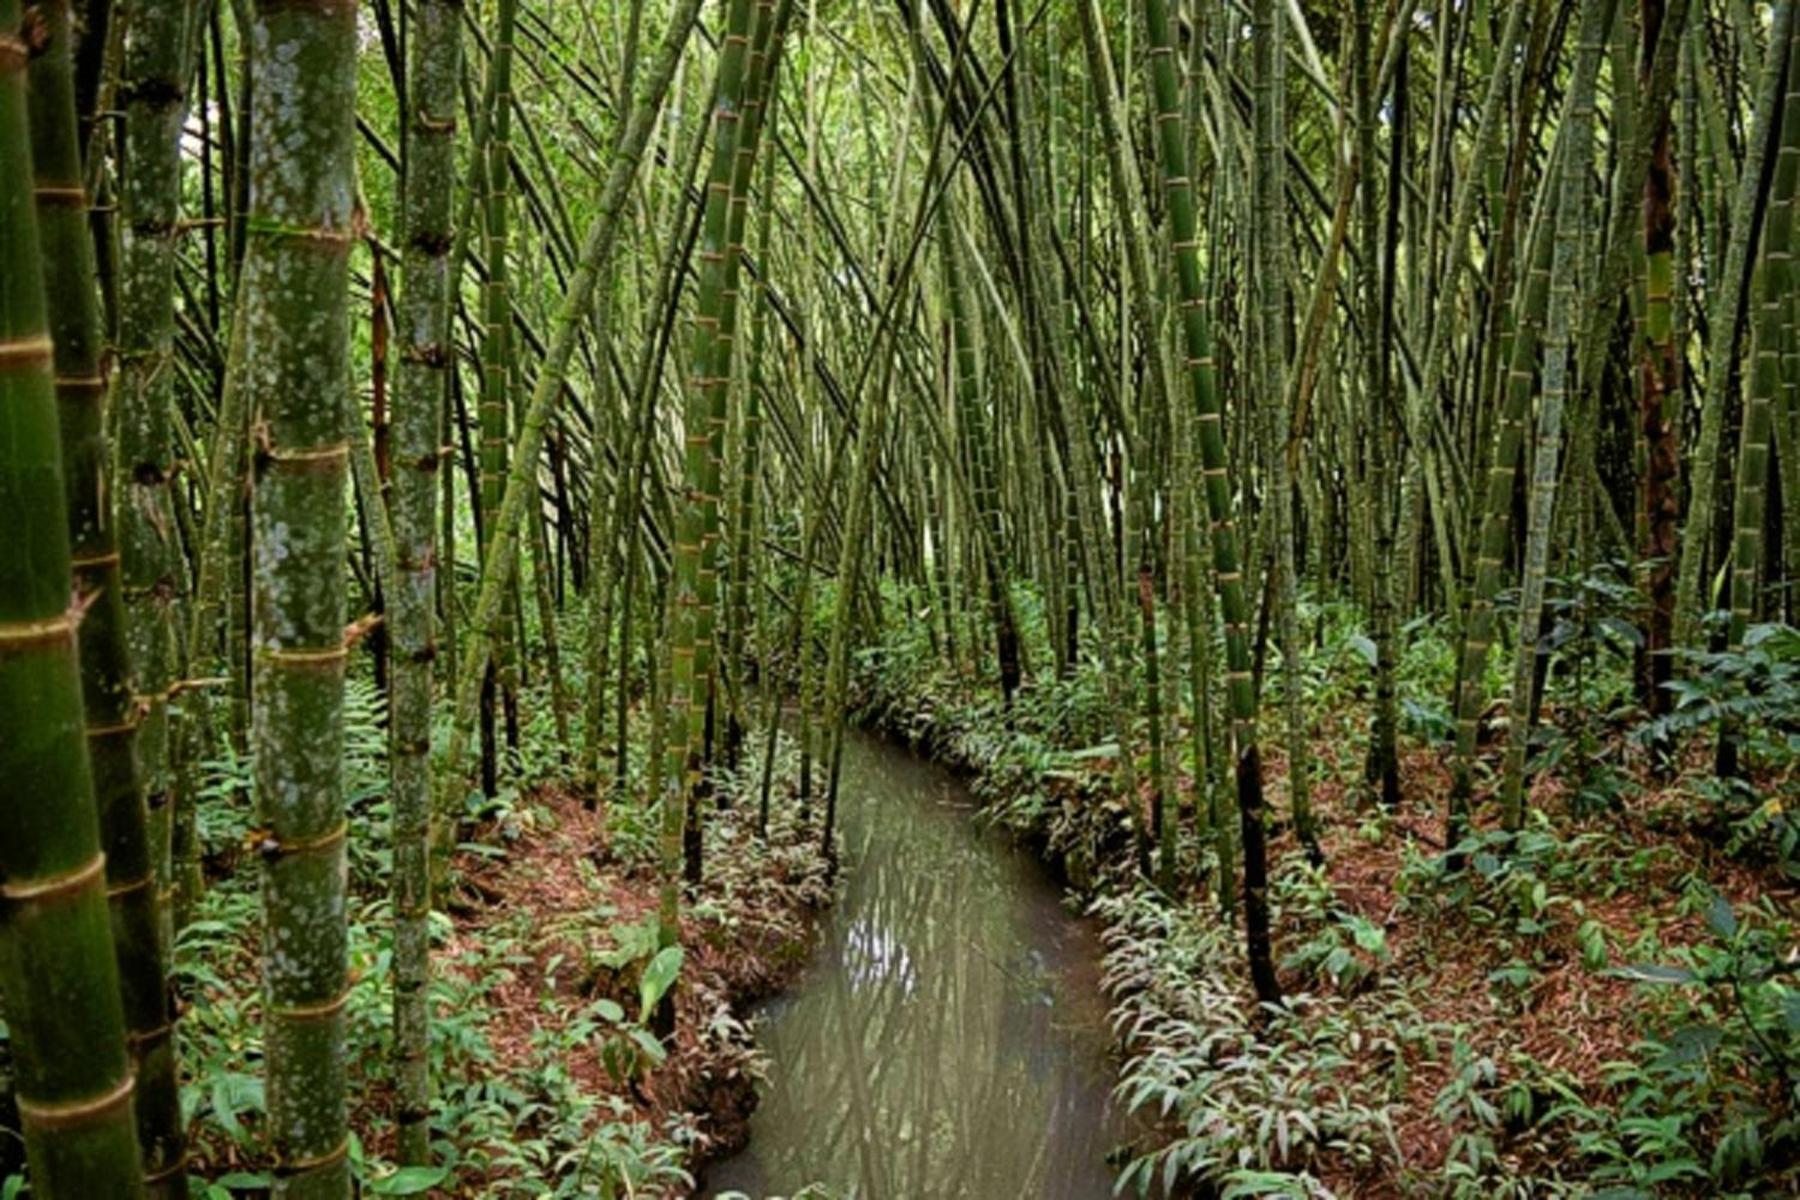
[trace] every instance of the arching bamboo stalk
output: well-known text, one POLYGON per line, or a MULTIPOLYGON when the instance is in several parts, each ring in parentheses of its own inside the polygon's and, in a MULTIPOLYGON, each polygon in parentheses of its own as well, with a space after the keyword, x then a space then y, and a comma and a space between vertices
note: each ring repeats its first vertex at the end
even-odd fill
POLYGON ((1193 182, 1189 175, 1187 142, 1177 88, 1168 7, 1163 0, 1146 0, 1144 6, 1160 159, 1170 221, 1185 366, 1198 423, 1208 510, 1211 519, 1214 571, 1226 632, 1227 671, 1243 861, 1247 956, 1256 996, 1265 1003, 1275 1003, 1282 993, 1274 971, 1269 920, 1266 841, 1262 772, 1256 732, 1257 704, 1252 686, 1247 604, 1239 558, 1222 415, 1215 390, 1212 339, 1200 272, 1193 182))

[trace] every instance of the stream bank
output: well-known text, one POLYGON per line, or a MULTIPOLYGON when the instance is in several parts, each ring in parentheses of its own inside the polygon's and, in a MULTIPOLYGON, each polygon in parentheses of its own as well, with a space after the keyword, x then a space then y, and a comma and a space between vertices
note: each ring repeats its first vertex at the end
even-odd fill
MULTIPOLYGON (((925 638, 922 625, 892 627, 861 659, 859 718, 964 771, 987 819, 1056 864, 1103 924, 1102 981, 1123 1032, 1117 1095, 1135 1111, 1157 1116, 1124 1164, 1121 1195, 1173 1179, 1175 1196, 1383 1197, 1587 1196, 1607 1184, 1623 1195, 1775 1194, 1672 1187, 1670 1180, 1719 1176, 1792 1180, 1800 1167, 1800 1141, 1778 1122, 1780 1073, 1762 1065, 1781 1018, 1730 1007, 1730 973, 1791 959, 1795 888, 1770 857, 1731 849, 1716 829, 1694 822, 1694 772, 1657 778, 1616 729, 1596 741, 1596 760, 1536 776, 1524 830, 1503 832, 1492 796, 1479 792, 1463 868, 1447 854, 1448 743, 1440 727, 1420 718, 1401 730, 1402 805, 1390 811, 1371 803, 1364 770, 1368 725, 1361 699, 1331 672, 1358 654, 1359 625, 1331 613, 1308 660, 1317 677, 1304 694, 1312 800, 1325 862, 1315 866, 1293 833, 1286 748, 1274 737, 1263 742, 1273 940, 1284 999, 1278 1007, 1258 1007, 1248 981, 1239 922, 1216 901, 1213 847, 1181 812, 1183 878, 1169 894, 1135 877, 1131 803, 1150 808, 1144 758, 1129 802, 1121 792, 1107 680, 1086 660, 1065 679, 1037 676, 1008 703, 925 638), (1702 1060, 1691 1052, 1697 1036, 1721 1047, 1702 1060), (1667 1142, 1645 1143, 1649 1127, 1670 1132, 1667 1142), (1751 1154, 1741 1146, 1773 1129, 1751 1154)), ((1399 670, 1411 696, 1448 695, 1456 664, 1440 628, 1424 627, 1409 642, 1399 670)), ((1164 727, 1174 796, 1195 795, 1185 713, 1164 727)), ((1505 730, 1491 729, 1482 744, 1483 768, 1497 778, 1505 730)), ((1791 794, 1791 774, 1757 781, 1762 796, 1791 794)))
MULTIPOLYGON (((720 811, 708 823, 708 873, 701 888, 684 902, 675 1028, 659 1061, 645 1051, 641 984, 654 947, 658 874, 640 841, 646 833, 586 808, 573 791, 547 785, 466 843, 458 858, 452 934, 439 959, 447 991, 469 999, 484 1016, 485 1040, 495 1073, 543 1093, 547 1122, 573 1119, 580 1124, 554 1141, 597 1143, 595 1182, 621 1188, 620 1194, 679 1195, 708 1161, 739 1149, 747 1138, 762 1056, 743 1017, 759 1002, 782 991, 807 963, 817 920, 833 898, 822 862, 804 828, 785 811, 775 812, 767 838, 757 838, 748 806, 720 811)), ((490 1187, 517 1180, 513 1154, 497 1155, 490 1187)), ((520 1142, 538 1131, 516 1130, 520 1142)))
POLYGON ((884 739, 853 731, 848 735, 838 804, 843 866, 837 903, 823 920, 818 948, 804 974, 758 1013, 757 1036, 770 1072, 745 1151, 708 1171, 704 1195, 793 1195, 814 1184, 833 1197, 966 1199, 1023 1196, 1047 1200, 1109 1200, 1114 1178, 1107 1154, 1127 1130, 1111 1094, 1114 1073, 1095 926, 1065 910, 1063 890, 1024 849, 974 820, 975 798, 949 772, 884 739))

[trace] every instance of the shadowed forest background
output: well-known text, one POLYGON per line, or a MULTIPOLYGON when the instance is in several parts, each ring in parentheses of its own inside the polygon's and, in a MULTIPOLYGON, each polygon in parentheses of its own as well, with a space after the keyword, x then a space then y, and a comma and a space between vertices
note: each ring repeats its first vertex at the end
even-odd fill
POLYGON ((1800 619, 1800 295, 1792 267, 1800 174, 1800 30, 1787 0, 620 0, 0 0, 0 781, 0 1199, 736 1196, 707 1171, 797 1196, 1764 1196, 1800 1189, 1800 619))

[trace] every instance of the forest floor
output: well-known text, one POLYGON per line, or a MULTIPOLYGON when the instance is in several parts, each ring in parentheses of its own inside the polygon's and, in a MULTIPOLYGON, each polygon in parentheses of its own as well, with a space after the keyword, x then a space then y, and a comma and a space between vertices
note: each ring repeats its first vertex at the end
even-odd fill
MULTIPOLYGON (((1800 891, 1766 824, 1800 788, 1790 769, 1753 776, 1749 819, 1720 799, 1703 746, 1661 778, 1618 728, 1547 710, 1545 721, 1577 731, 1555 767, 1535 776, 1526 829, 1504 836, 1483 794, 1460 870, 1445 855, 1448 747, 1417 737, 1406 739, 1401 810, 1378 812, 1364 783, 1367 707, 1344 697, 1308 706, 1311 793, 1325 863, 1313 867, 1294 833, 1279 719, 1265 720, 1265 768, 1276 951, 1285 1004, 1259 1012, 1248 986, 1237 922, 1220 918, 1210 879, 1190 873, 1171 894, 1135 880, 1130 808, 1116 792, 1116 746, 1066 734, 1081 683, 1023 693, 1014 703, 893 645, 864 679, 864 717, 968 774, 989 815, 1078 882, 1106 923, 1106 975, 1121 1030, 1121 1097, 1159 1120, 1160 1136, 1136 1147, 1128 1192, 1172 1172, 1178 1194, 1392 1197, 1438 1196, 1795 1194, 1800 1144, 1788 1064, 1775 1044, 1800 1014, 1794 991, 1762 986, 1800 963, 1800 891)), ((1193 795, 1186 727, 1174 722, 1166 734, 1179 796, 1193 795)), ((1184 862, 1208 860, 1184 811, 1184 862)), ((1138 762, 1140 819, 1150 820, 1146 762, 1138 762)), ((1496 777, 1501 740, 1481 750, 1496 777)))
MULTIPOLYGON (((1360 778, 1363 765, 1339 713, 1316 722, 1310 751, 1321 779, 1313 794, 1329 892, 1285 910, 1276 945, 1290 949, 1280 974, 1290 994, 1336 987, 1351 996, 1374 992, 1384 977, 1407 999, 1417 1027, 1434 1033, 1404 1048, 1400 1062, 1372 1065, 1405 1081, 1392 1097, 1393 1154, 1369 1163, 1323 1158, 1318 1178, 1340 1196, 1418 1195, 1427 1181, 1443 1180, 1468 1133, 1484 1123, 1475 1106, 1458 1096, 1467 1073, 1469 1099, 1488 1092, 1500 1110, 1492 1148, 1510 1174, 1562 1173, 1575 1143, 1542 1126, 1557 1107, 1614 1107, 1641 1078, 1633 1064, 1647 1036, 1670 1014, 1669 996, 1632 975, 1633 964, 1676 961, 1718 940, 1712 903, 1696 904, 1696 893, 1719 897, 1735 912, 1778 911, 1800 916, 1800 888, 1771 862, 1751 863, 1722 852, 1721 840, 1696 831, 1693 793, 1680 775, 1659 782, 1641 763, 1616 780, 1612 802, 1600 811, 1582 811, 1563 775, 1538 775, 1528 803, 1544 820, 1502 860, 1495 812, 1478 802, 1475 839, 1493 843, 1471 867, 1466 891, 1422 888, 1425 879, 1442 880, 1450 777, 1443 753, 1415 747, 1402 756, 1404 806, 1386 817, 1372 817, 1360 778), (1319 954, 1292 954, 1318 937, 1320 915, 1349 930, 1360 968, 1321 971, 1319 954), (1381 935, 1359 946, 1354 930, 1373 928, 1381 935)), ((1281 821, 1271 847, 1277 877, 1307 870, 1292 822, 1281 821)), ((1270 804, 1281 811, 1289 801, 1285 756, 1276 752, 1269 763, 1270 804)), ((1791 788, 1794 781, 1766 779, 1769 788, 1791 788)))
MULTIPOLYGON (((675 1028, 654 1052, 638 1034, 650 1023, 641 985, 654 950, 659 876, 642 857, 624 850, 604 811, 590 811, 570 789, 546 785, 532 795, 527 819, 487 823, 456 861, 457 898, 449 902, 455 928, 439 956, 439 970, 474 982, 490 965, 492 944, 513 945, 509 971, 492 992, 492 1020, 486 1030, 497 1068, 508 1074, 534 1069, 546 1041, 569 1046, 563 1065, 574 1088, 596 1101, 607 1122, 661 1131, 687 1152, 682 1165, 688 1172, 745 1144, 760 1068, 745 1020, 750 1006, 780 990, 806 961, 815 914, 830 900, 821 860, 797 839, 798 830, 777 823, 771 844, 758 844, 747 820, 714 821, 709 838, 709 874, 699 890, 684 895, 680 943, 684 954, 675 995, 675 1028)), ((490 1195, 499 1178, 468 1179, 469 1195, 490 1195)))
MULTIPOLYGON (((346 773, 352 819, 369 835, 350 841, 350 1037, 367 1051, 350 1062, 354 1168, 364 1194, 517 1200, 598 1195, 686 1196, 699 1166, 744 1144, 761 1064, 746 1023, 752 1005, 779 990, 806 963, 817 915, 832 895, 816 845, 783 804, 775 807, 766 839, 757 837, 750 807, 719 810, 706 824, 705 882, 683 896, 679 972, 656 967, 659 828, 637 799, 588 810, 551 752, 525 763, 496 799, 474 796, 433 925, 434 1168, 394 1169, 389 963, 384 742, 371 692, 359 683, 351 689, 346 773), (654 997, 675 976, 675 1030, 667 1037, 652 1036, 654 997)), ((263 1140, 255 870, 241 762, 208 763, 199 813, 209 882, 198 912, 181 933, 182 1047, 197 1194, 215 1200, 265 1195, 270 1183, 263 1140)))

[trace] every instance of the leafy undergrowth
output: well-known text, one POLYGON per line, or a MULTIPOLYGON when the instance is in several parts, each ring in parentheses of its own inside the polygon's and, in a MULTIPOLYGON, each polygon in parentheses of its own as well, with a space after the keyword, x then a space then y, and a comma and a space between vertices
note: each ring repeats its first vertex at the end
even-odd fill
MULTIPOLYGON (((350 953, 354 982, 349 1007, 355 1165, 364 1194, 540 1198, 686 1195, 696 1166, 743 1143, 760 1063, 741 1013, 782 984, 805 960, 814 912, 830 899, 821 861, 784 804, 773 807, 767 840, 757 839, 749 807, 722 808, 706 824, 708 879, 684 905, 681 948, 658 952, 655 934, 657 812, 630 798, 591 814, 549 763, 493 801, 472 800, 470 835, 458 850, 433 928, 433 1169, 392 1167, 390 951, 383 740, 372 691, 352 684, 346 765, 353 818, 370 836, 352 840, 350 953), (659 1040, 648 1027, 655 1002, 672 986, 677 1001, 674 1035, 659 1040)), ((189 1113, 193 1117, 195 1194, 213 1200, 264 1195, 255 863, 241 848, 247 832, 239 764, 213 763, 200 812, 212 879, 199 914, 181 933, 177 988, 187 999, 181 1027, 189 1113)))
MULTIPOLYGON (((1306 673, 1314 801, 1326 865, 1312 867, 1284 820, 1290 799, 1278 717, 1266 719, 1265 755, 1277 952, 1286 1000, 1277 1010, 1254 1005, 1236 922, 1218 911, 1212 844, 1182 815, 1183 880, 1171 895, 1134 879, 1130 806, 1118 796, 1118 747, 1104 723, 1105 683, 1091 664, 1004 707, 990 687, 924 645, 921 631, 897 631, 864 658, 860 678, 863 715, 970 773, 990 815, 1060 864, 1106 923, 1106 973, 1123 1059, 1120 1098, 1161 1123, 1155 1143, 1136 1146, 1121 1186, 1140 1193, 1321 1197, 1762 1196, 1800 1191, 1800 952, 1794 827, 1786 809, 1800 786, 1800 637, 1767 626, 1741 655, 1712 656, 1679 691, 1675 715, 1650 723, 1628 711, 1628 653, 1579 644, 1554 662, 1526 828, 1500 833, 1487 794, 1479 795, 1473 835, 1446 848, 1448 693, 1453 658, 1438 629, 1411 628, 1402 670, 1404 807, 1390 814, 1370 808, 1364 776, 1366 696, 1356 684, 1367 640, 1329 611, 1306 673), (1747 781, 1725 784, 1711 777, 1709 745, 1722 713, 1737 718, 1753 768, 1747 781), (1652 746, 1676 756, 1667 772, 1652 770, 1652 746)), ((1496 775, 1505 730, 1489 729, 1482 767, 1496 775)), ((1180 760, 1179 792, 1192 794, 1191 758, 1180 760)), ((1177 722, 1168 744, 1186 747, 1186 725, 1177 722)))
MULTIPOLYGON (((1325 868, 1314 869, 1288 834, 1276 839, 1273 896, 1285 1004, 1260 1013, 1252 1003, 1238 935, 1209 898, 1186 892, 1176 901, 1146 888, 1105 897, 1096 906, 1108 922, 1108 980, 1130 1056, 1121 1090, 1130 1103, 1166 1117, 1172 1138, 1136 1163, 1135 1180, 1161 1175, 1209 1178, 1247 1195, 1345 1196, 1776 1195, 1795 1186, 1795 1068, 1800 1066, 1794 992, 1784 979, 1794 947, 1793 890, 1660 823, 1667 794, 1647 790, 1605 818, 1538 817, 1518 836, 1482 832, 1463 845, 1467 867, 1454 871, 1430 839, 1441 834, 1435 757, 1416 751, 1408 757, 1408 809, 1392 818, 1375 817, 1321 790, 1325 868)), ((1272 771, 1272 800, 1286 791, 1272 771)))

